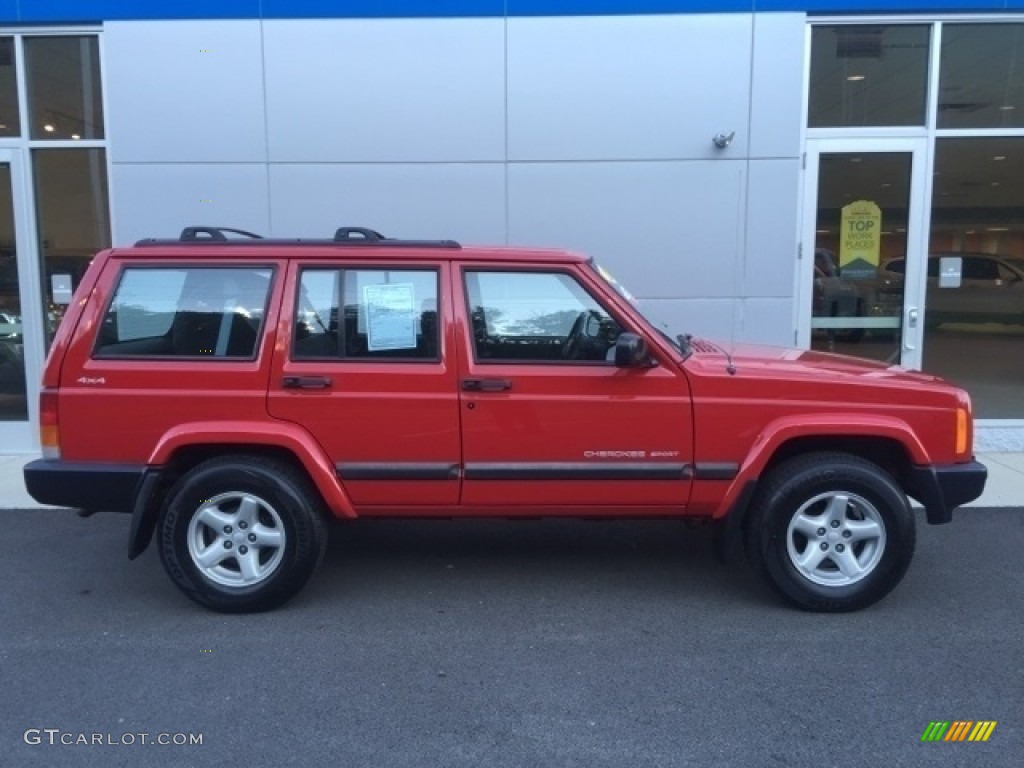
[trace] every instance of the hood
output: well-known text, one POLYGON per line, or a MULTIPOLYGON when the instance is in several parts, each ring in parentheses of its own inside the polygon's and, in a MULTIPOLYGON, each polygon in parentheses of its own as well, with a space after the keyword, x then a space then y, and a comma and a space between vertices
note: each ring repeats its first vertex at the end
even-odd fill
POLYGON ((702 367, 725 369, 729 365, 729 356, 737 374, 779 375, 787 377, 816 378, 825 375, 834 380, 838 377, 921 384, 928 383, 943 383, 938 377, 878 361, 812 350, 745 344, 738 344, 727 347, 705 339, 691 339, 693 353, 691 360, 702 367))

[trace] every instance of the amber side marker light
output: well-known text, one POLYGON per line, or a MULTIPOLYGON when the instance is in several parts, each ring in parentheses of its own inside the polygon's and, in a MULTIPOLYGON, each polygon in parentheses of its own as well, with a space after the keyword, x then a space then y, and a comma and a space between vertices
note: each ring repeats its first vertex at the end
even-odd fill
POLYGON ((59 433, 57 414, 57 393, 43 390, 40 394, 40 442, 43 459, 56 459, 60 457, 59 433))
POLYGON ((956 408, 956 430, 955 453, 959 455, 966 453, 968 440, 968 414, 966 408, 956 408))

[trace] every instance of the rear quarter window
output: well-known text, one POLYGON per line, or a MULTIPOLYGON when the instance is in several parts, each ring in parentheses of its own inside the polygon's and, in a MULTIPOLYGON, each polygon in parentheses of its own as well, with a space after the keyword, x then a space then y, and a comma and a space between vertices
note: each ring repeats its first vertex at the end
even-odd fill
POLYGON ((94 355, 103 358, 137 357, 171 358, 253 359, 255 355, 265 316, 273 269, 266 267, 127 267, 122 271, 112 300, 104 316, 94 355))

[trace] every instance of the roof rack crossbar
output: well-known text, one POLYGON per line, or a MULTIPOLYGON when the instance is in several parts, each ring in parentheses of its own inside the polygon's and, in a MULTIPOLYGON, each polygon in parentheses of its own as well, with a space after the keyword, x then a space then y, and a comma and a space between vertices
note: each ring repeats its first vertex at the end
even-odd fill
POLYGON ((247 231, 238 229, 223 227, 201 226, 188 226, 183 229, 180 238, 180 242, 212 241, 221 242, 229 240, 227 233, 241 236, 248 239, 264 239, 260 235, 247 231))
POLYGON ((348 242, 354 240, 360 241, 363 240, 376 242, 387 239, 379 232, 372 229, 360 227, 341 227, 336 230, 334 240, 340 242, 348 242))

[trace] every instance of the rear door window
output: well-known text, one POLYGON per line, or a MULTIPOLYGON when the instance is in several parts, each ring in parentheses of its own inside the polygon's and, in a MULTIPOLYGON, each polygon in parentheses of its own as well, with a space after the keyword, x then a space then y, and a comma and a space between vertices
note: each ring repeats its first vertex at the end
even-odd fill
POLYGON ((438 293, 438 271, 432 269, 355 268, 310 268, 302 270, 297 300, 292 360, 312 359, 437 361, 439 356, 438 293))

